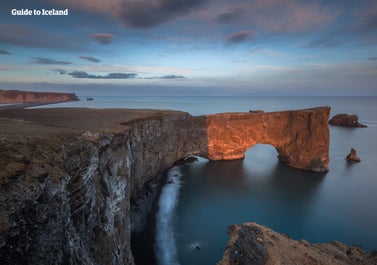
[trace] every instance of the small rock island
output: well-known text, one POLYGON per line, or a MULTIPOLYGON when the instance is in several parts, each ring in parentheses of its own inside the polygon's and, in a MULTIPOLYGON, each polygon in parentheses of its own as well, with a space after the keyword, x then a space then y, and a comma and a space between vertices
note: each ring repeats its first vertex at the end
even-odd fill
POLYGON ((352 127, 367 127, 367 126, 358 122, 358 116, 354 114, 355 115, 344 114, 338 114, 334 116, 329 120, 329 124, 334 125, 352 127))

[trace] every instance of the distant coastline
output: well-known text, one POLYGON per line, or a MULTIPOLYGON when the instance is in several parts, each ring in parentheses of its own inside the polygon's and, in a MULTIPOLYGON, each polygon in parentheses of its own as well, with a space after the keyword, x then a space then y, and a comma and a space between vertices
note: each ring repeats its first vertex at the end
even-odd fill
POLYGON ((39 92, 16 90, 0 90, 0 104, 10 104, 8 105, 0 106, 0 109, 11 109, 32 107, 40 105, 44 105, 64 102, 77 101, 81 100, 73 93, 46 92, 39 92))

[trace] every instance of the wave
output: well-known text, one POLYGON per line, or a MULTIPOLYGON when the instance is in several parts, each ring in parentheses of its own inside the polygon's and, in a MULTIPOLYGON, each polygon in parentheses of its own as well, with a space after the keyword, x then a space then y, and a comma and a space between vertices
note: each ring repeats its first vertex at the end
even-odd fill
POLYGON ((160 265, 179 265, 177 254, 177 251, 174 233, 174 214, 178 201, 179 191, 182 183, 181 180, 182 174, 179 167, 173 167, 168 171, 168 175, 167 182, 162 189, 158 204, 159 208, 156 214, 156 232, 155 251, 157 259, 157 263, 160 265))

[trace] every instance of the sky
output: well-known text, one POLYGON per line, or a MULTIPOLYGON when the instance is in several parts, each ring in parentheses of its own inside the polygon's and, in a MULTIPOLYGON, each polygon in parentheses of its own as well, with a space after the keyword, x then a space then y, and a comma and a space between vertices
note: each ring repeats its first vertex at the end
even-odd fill
POLYGON ((252 95, 377 96, 377 1, 373 0, 106 0, 1 0, 0 5, 0 89, 12 89, 64 91, 89 94, 93 92, 123 94, 160 95, 252 95), (43 10, 53 10, 67 11, 68 15, 42 15, 43 10))

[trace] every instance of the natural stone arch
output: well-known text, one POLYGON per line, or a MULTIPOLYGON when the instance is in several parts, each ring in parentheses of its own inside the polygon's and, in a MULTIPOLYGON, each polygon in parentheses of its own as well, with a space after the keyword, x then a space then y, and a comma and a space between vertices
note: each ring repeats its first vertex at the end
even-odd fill
POLYGON ((202 155, 211 160, 224 160, 243 159, 246 151, 256 144, 269 144, 275 147, 279 155, 279 159, 291 167, 319 172, 327 172, 329 161, 329 135, 328 120, 330 109, 329 107, 320 107, 311 109, 263 113, 265 112, 235 113, 228 113, 209 115, 205 116, 206 120, 207 134, 207 153, 202 155))

